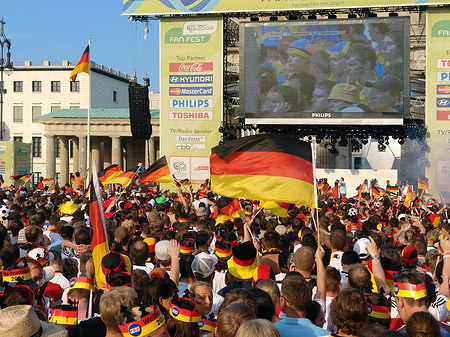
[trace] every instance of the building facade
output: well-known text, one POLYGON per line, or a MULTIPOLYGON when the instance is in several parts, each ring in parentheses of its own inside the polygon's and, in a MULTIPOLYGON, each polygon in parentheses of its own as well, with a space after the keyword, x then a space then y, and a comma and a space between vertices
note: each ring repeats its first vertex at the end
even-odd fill
MULTIPOLYGON (((37 63, 27 61, 20 64, 15 63, 13 75, 4 77, 4 86, 7 92, 4 96, 3 115, 3 140, 15 140, 32 144, 33 178, 35 183, 40 177, 55 178, 61 185, 70 181, 70 174, 82 170, 83 175, 87 167, 87 111, 89 104, 89 75, 80 73, 74 83, 68 78, 76 63, 65 61, 56 63, 48 61, 37 63)), ((150 142, 136 141, 131 138, 129 115, 128 86, 130 78, 128 75, 91 61, 91 105, 92 111, 91 136, 91 160, 96 159, 100 170, 104 163, 117 163, 124 169, 145 161, 150 162, 156 156, 157 146, 150 146, 150 142), (156 151, 151 156, 150 147, 156 151), (142 155, 134 156, 133 151, 142 155)), ((159 117, 159 112, 152 115, 159 117)), ((153 135, 152 145, 155 139, 153 135)))

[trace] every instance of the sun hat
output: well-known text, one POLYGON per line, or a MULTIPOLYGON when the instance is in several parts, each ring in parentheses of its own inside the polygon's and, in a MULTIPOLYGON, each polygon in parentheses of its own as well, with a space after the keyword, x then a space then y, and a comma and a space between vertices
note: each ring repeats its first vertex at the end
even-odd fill
POLYGON ((203 252, 199 253, 200 254, 195 255, 194 259, 191 265, 192 269, 193 272, 201 274, 203 278, 205 278, 209 276, 214 272, 215 266, 218 262, 218 258, 216 255, 203 252))
POLYGON ((215 254, 219 257, 223 258, 227 258, 231 256, 232 254, 232 247, 230 242, 226 241, 217 241, 215 245, 215 254))
POLYGON ((0 335, 3 337, 28 337, 38 335, 41 337, 67 337, 68 333, 64 326, 53 323, 41 322, 31 306, 27 305, 16 305, 0 310, 0 335), (38 333, 42 330, 41 334, 38 333))
POLYGON ((158 259, 163 261, 165 260, 169 260, 170 258, 169 254, 168 253, 170 246, 170 241, 166 240, 162 240, 155 244, 155 254, 158 259))
POLYGON ((369 257, 369 255, 367 251, 367 247, 370 242, 370 240, 366 238, 361 238, 355 243, 354 248, 354 252, 355 250, 358 254, 360 259, 363 260, 368 259, 369 257))
POLYGON ((232 248, 232 256, 227 262, 230 273, 234 276, 240 279, 249 279, 253 277, 254 270, 257 268, 258 264, 256 257, 257 252, 252 242, 248 241, 240 244, 232 248))
POLYGON ((61 205, 59 209, 62 214, 67 214, 71 215, 81 206, 80 204, 78 205, 71 201, 69 201, 61 205))

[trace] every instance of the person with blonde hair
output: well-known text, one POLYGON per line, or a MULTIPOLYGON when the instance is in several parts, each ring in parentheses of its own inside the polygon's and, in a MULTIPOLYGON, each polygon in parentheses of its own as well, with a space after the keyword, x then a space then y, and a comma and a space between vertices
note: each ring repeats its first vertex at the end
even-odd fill
POLYGON ((190 294, 192 299, 196 305, 196 310, 200 312, 204 315, 208 314, 212 311, 213 301, 213 295, 212 290, 209 284, 201 281, 197 281, 191 285, 190 290, 190 294))
POLYGON ((255 319, 246 322, 241 326, 237 332, 235 337, 245 337, 249 336, 256 337, 281 337, 279 332, 272 323, 265 319, 255 319))
POLYGON ((263 279, 258 281, 255 287, 264 291, 269 294, 275 307, 275 312, 276 310, 274 317, 272 318, 272 322, 276 322, 280 320, 279 316, 276 314, 278 306, 279 306, 280 302, 280 290, 276 282, 270 279, 263 279))
POLYGON ((234 337, 241 325, 248 321, 256 319, 255 311, 247 304, 243 302, 234 302, 222 310, 220 312, 217 319, 217 324, 216 328, 215 333, 217 337, 234 337))
POLYGON ((439 337, 441 336, 441 332, 439 323, 430 313, 426 312, 417 312, 413 314, 409 318, 406 323, 406 332, 408 336, 413 337, 422 337, 426 336, 431 337, 439 337))
POLYGON ((124 319, 121 308, 122 306, 127 308, 127 310, 131 310, 137 303, 138 296, 134 289, 127 287, 115 287, 102 295, 100 299, 100 310, 101 318, 105 325, 107 330, 105 337, 118 337, 122 336, 121 332, 118 325, 118 321, 122 322, 124 319))

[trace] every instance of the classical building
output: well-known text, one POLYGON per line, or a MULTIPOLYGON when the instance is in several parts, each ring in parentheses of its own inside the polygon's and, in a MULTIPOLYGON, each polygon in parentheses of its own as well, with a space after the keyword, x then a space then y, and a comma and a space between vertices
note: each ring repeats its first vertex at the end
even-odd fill
MULTIPOLYGON (((46 61, 38 63, 28 61, 21 63, 14 63, 13 75, 4 77, 4 86, 7 92, 4 96, 2 136, 5 141, 14 140, 32 143, 33 178, 35 183, 41 177, 54 178, 61 184, 68 182, 70 174, 81 170, 85 172, 87 165, 87 109, 89 105, 89 75, 80 73, 74 83, 68 78, 76 63, 67 61, 57 62, 46 61)), ((91 159, 96 160, 100 168, 109 163, 119 164, 124 170, 135 166, 140 162, 147 166, 157 155, 159 144, 159 110, 152 110, 153 135, 150 141, 135 141, 131 137, 128 103, 128 86, 130 78, 128 75, 91 61, 91 159)))

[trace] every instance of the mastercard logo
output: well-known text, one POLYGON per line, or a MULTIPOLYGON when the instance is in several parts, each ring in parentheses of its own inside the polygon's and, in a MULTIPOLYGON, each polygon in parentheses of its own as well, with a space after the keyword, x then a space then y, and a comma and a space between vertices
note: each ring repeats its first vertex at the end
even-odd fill
POLYGON ((181 93, 181 89, 179 88, 170 88, 170 95, 180 95, 181 93))
POLYGON ((438 85, 437 88, 437 94, 450 94, 450 86, 448 85, 438 85))

